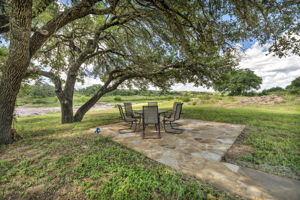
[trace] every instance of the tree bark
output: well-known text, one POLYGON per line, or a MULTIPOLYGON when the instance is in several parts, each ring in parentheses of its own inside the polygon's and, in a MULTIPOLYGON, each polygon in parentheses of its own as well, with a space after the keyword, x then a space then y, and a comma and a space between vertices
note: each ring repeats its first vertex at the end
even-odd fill
POLYGON ((7 144, 12 143, 11 131, 11 127, 12 123, 15 104, 17 95, 19 91, 22 79, 29 65, 30 57, 30 53, 29 49, 31 28, 32 10, 32 0, 11 0, 10 26, 10 38, 9 55, 4 68, 2 78, 0 81, 0 144, 7 144))
POLYGON ((65 99, 60 102, 61 104, 61 123, 63 124, 68 123, 72 123, 73 121, 73 100, 71 99, 67 100, 69 99, 65 99))
POLYGON ((100 93, 95 95, 91 98, 84 104, 78 109, 74 117, 74 122, 81 122, 84 116, 98 101, 104 94, 107 94, 103 92, 102 92, 100 93))

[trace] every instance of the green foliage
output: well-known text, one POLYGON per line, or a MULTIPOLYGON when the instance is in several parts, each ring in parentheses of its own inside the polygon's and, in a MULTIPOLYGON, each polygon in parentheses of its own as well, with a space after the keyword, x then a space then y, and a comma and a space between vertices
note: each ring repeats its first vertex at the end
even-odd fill
POLYGON ((290 94, 295 95, 300 95, 300 77, 299 77, 295 79, 291 82, 291 84, 286 87, 286 88, 290 94))
POLYGON ((54 87, 48 84, 40 83, 30 86, 30 91, 29 95, 31 95, 33 97, 53 97, 57 95, 55 95, 55 91, 54 87))
POLYGON ((97 84, 93 85, 92 85, 78 90, 78 93, 86 96, 91 96, 95 95, 97 91, 101 88, 101 85, 97 84))
POLYGON ((48 102, 42 99, 37 99, 33 100, 32 104, 47 104, 48 102))
POLYGON ((229 73, 224 74, 220 79, 214 82, 214 89, 222 93, 226 93, 227 92, 231 95, 247 95, 251 89, 259 89, 262 82, 262 78, 257 76, 254 72, 248 69, 238 69, 240 70, 235 70, 229 73))
MULTIPOLYGON (((152 96, 169 95, 178 95, 181 93, 174 91, 164 91, 150 90, 146 90, 128 89, 117 89, 113 91, 106 94, 104 95, 107 96, 137 96, 135 95, 143 96, 152 96)), ((78 93, 87 96, 91 96, 95 94, 98 89, 102 86, 100 85, 93 85, 78 90, 78 93)))
POLYGON ((273 88, 266 89, 262 91, 259 95, 267 95, 271 93, 276 93, 285 91, 283 88, 279 87, 271 87, 273 88))
POLYGON ((2 70, 5 64, 5 62, 7 58, 8 54, 8 50, 6 46, 1 46, 0 49, 0 80, 2 75, 2 70))
POLYGON ((117 96, 113 98, 115 99, 113 100, 118 101, 122 101, 122 98, 119 96, 117 96))
POLYGON ((191 98, 187 96, 183 97, 180 99, 184 102, 190 102, 191 100, 191 98))

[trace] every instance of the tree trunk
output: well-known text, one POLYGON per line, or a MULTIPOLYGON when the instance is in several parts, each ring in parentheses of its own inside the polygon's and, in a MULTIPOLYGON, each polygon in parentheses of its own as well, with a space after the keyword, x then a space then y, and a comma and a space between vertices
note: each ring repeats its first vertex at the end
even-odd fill
POLYGON ((66 100, 66 99, 61 102, 61 122, 62 124, 69 123, 73 123, 73 101, 71 100, 66 100))
POLYGON ((9 54, 8 58, 4 67, 2 77, 0 81, 0 144, 7 144, 12 143, 11 130, 14 109, 17 95, 19 91, 22 79, 29 65, 30 60, 29 45, 31 29, 32 9, 32 0, 11 0, 10 23, 10 39, 9 54))
POLYGON ((95 95, 91 98, 83 105, 78 109, 74 117, 74 122, 81 122, 84 116, 98 101, 101 97, 109 92, 113 91, 121 84, 126 80, 128 80, 132 78, 137 77, 136 75, 128 75, 124 76, 117 81, 116 81, 109 87, 108 87, 111 82, 112 82, 112 78, 111 75, 113 74, 110 74, 110 77, 106 82, 103 87, 101 87, 95 95))
POLYGON ((97 102, 105 93, 101 93, 103 94, 97 94, 95 95, 90 99, 83 105, 78 109, 74 117, 74 122, 81 122, 84 116, 97 102))

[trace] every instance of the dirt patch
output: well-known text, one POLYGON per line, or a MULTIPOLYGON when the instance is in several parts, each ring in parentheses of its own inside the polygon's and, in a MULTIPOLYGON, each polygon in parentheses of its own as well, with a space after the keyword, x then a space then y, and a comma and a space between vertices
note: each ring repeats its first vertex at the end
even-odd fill
MULTIPOLYGON (((41 115, 45 114, 50 113, 60 112, 60 107, 32 107, 29 105, 22 105, 24 106, 19 106, 17 107, 15 112, 17 117, 26 116, 30 116, 41 115)), ((102 102, 99 102, 90 109, 95 111, 98 110, 107 110, 112 109, 114 108, 114 104, 102 102)), ((79 108, 81 106, 74 106, 74 112, 76 112, 79 108)))
POLYGON ((284 101, 284 97, 280 95, 272 94, 274 95, 269 95, 257 97, 247 97, 245 98, 240 101, 241 104, 255 104, 270 105, 277 104, 275 103, 280 103, 284 101))

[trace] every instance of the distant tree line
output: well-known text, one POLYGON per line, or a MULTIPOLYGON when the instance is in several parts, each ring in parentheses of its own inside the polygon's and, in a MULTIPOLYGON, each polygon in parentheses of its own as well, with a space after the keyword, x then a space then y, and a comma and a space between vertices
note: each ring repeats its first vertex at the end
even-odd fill
MULTIPOLYGON (((180 95, 180 92, 172 91, 166 91, 148 90, 129 89, 118 89, 116 90, 115 90, 106 94, 105 96, 132 96, 136 95, 145 96, 151 96, 168 95, 180 95)), ((78 93, 83 95, 90 96, 94 94, 99 89, 100 85, 92 85, 78 90, 78 93)))
MULTIPOLYGON (((266 89, 260 92, 251 91, 250 84, 242 83, 244 79, 249 82, 254 83, 256 79, 258 86, 260 82, 260 78, 259 78, 251 72, 247 71, 247 72, 244 71, 242 72, 249 76, 244 76, 238 75, 240 83, 231 84, 230 88, 232 91, 229 95, 259 96, 264 95, 268 95, 274 93, 288 93, 294 95, 300 95, 300 76, 291 82, 291 84, 284 88, 278 86, 266 89), (240 88, 245 88, 250 89, 244 91, 241 93, 235 93, 240 88)), ((181 96, 194 95, 198 95, 206 92, 199 92, 191 91, 187 92, 171 91, 146 90, 130 89, 118 89, 113 91, 106 94, 105 96, 132 96, 136 95, 141 96, 151 96, 170 95, 181 96)), ((33 85, 24 85, 20 91, 19 96, 28 96, 35 97, 39 98, 52 97, 56 96, 55 91, 55 87, 49 84, 45 83, 38 83, 33 85)), ((76 90, 75 89, 75 93, 86 96, 91 96, 98 90, 101 85, 96 84, 76 90)), ((227 80, 226 85, 222 85, 223 89, 229 87, 230 85, 227 80)), ((225 91, 229 91, 228 89, 225 91)), ((218 87, 221 88, 221 86, 218 87)))
MULTIPOLYGON (((40 84, 28 85, 24 86, 19 94, 19 96, 29 96, 39 98, 52 97, 56 96, 55 91, 55 87, 46 83, 38 83, 40 84)), ((143 96, 151 96, 170 95, 181 95, 181 92, 173 91, 166 91, 148 90, 126 89, 118 89, 116 90, 106 94, 105 96, 132 96, 136 95, 143 96)), ((76 90, 75 89, 75 93, 86 96, 92 96, 99 89, 100 85, 94 85, 86 87, 76 90)))
POLYGON ((300 95, 300 77, 298 77, 292 81, 290 85, 286 86, 286 88, 285 89, 281 87, 274 87, 267 89, 263 90, 260 94, 262 95, 266 95, 271 93, 286 92, 293 95, 300 95))

